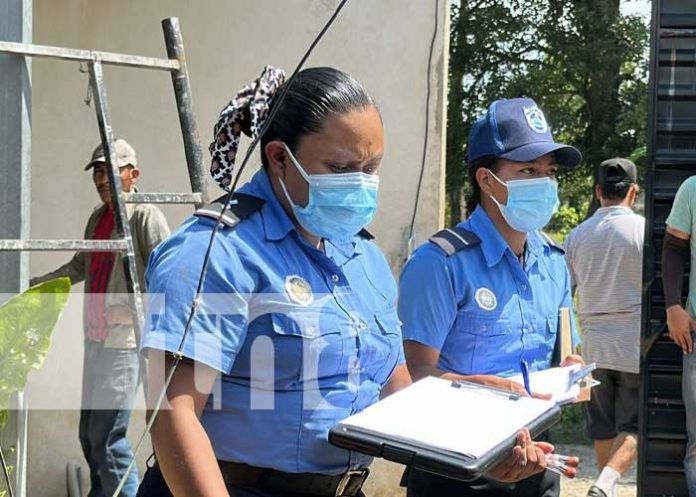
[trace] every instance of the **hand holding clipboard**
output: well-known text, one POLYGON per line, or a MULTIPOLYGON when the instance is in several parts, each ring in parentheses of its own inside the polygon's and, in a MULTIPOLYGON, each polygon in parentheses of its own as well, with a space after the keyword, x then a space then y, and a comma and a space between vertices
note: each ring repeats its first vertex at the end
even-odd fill
POLYGON ((511 467, 505 470, 505 464, 511 460, 510 454, 529 457, 527 470, 534 471, 539 463, 539 452, 553 447, 533 443, 531 437, 518 438, 524 429, 534 437, 545 431, 560 419, 560 409, 555 403, 473 383, 427 377, 344 420, 331 430, 329 439, 334 445, 396 462, 459 480, 470 481, 492 470, 496 478, 514 478, 519 476, 511 467))
MULTIPOLYGON (((571 322, 571 313, 570 309, 566 307, 559 308, 559 327, 554 351, 553 364, 562 367, 578 364, 585 366, 584 360, 578 355, 574 353, 571 322)), ((592 380, 592 376, 588 374, 586 383, 581 385, 580 392, 574 402, 582 402, 589 401, 591 396, 591 387, 598 384, 592 380)))

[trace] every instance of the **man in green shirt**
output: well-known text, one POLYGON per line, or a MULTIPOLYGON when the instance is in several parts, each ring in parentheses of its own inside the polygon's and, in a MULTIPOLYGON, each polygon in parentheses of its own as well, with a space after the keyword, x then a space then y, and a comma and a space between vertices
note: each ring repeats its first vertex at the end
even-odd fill
POLYGON ((696 316, 696 271, 691 271, 689 281, 689 293, 686 308, 682 307, 682 287, 686 260, 690 258, 692 268, 696 267, 696 238, 692 234, 696 228, 696 176, 692 176, 683 183, 678 191, 670 214, 667 220, 667 227, 663 248, 662 265, 663 283, 667 316, 667 324, 671 338, 683 351, 682 394, 686 415, 686 425, 688 440, 684 463, 690 497, 696 497, 696 356, 693 351, 693 334, 696 327, 694 320, 696 316))

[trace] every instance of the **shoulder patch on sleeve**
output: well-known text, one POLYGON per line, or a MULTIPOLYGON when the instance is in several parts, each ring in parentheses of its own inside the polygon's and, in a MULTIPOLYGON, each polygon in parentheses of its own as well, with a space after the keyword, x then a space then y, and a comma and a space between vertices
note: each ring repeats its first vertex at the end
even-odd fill
POLYGON ((476 246, 480 244, 482 240, 474 233, 461 227, 454 227, 441 230, 428 239, 429 241, 439 247, 448 257, 453 255, 463 249, 476 246))
POLYGON ((539 231, 539 233, 542 238, 551 248, 556 250, 563 254, 565 254, 565 249, 552 238, 549 235, 542 231, 539 231))
MULTIPOLYGON (((247 218, 259 210, 266 203, 263 199, 250 195, 235 192, 224 214, 221 219, 222 224, 230 228, 234 228, 239 222, 247 218)), ((215 220, 219 218, 224 206, 225 195, 206 205, 196 211, 194 215, 198 217, 206 217, 215 220)))

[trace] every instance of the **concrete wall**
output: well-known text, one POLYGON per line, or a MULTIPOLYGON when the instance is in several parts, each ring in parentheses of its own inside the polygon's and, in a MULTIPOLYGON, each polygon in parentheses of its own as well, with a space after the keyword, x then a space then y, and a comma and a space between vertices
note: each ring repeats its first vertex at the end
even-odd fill
MULTIPOLYGON (((441 0, 437 14, 434 0, 352 0, 307 65, 333 65, 359 78, 381 105, 387 136, 387 153, 383 163, 380 209, 372 228, 396 273, 404 258, 423 152, 428 55, 436 14, 440 22, 432 62, 429 138, 416 229, 418 244, 442 224, 444 195, 443 126, 446 89, 448 1, 441 0)), ((265 63, 291 70, 337 4, 337 0, 147 0, 34 0, 34 43, 165 57, 160 20, 175 15, 181 19, 196 109, 204 147, 209 143, 218 112, 240 86, 257 76, 265 63)), ((89 213, 98 200, 89 175, 81 170, 99 138, 94 109, 84 105, 89 79, 76 63, 35 59, 33 81, 32 237, 37 238, 80 238, 89 213)), ((57 410, 37 410, 30 412, 28 495, 35 497, 65 495, 65 463, 69 460, 83 461, 77 440, 81 370, 81 295, 75 294, 55 333, 53 345, 43 370, 32 375, 28 391, 30 405, 54 405, 57 410)), ((141 191, 185 191, 189 188, 170 79, 166 73, 106 67, 106 81, 115 135, 125 137, 137 150, 143 173, 141 191)), ((70 253, 33 254, 31 275, 41 274, 68 260, 70 253)), ((173 228, 192 212, 189 207, 164 208, 173 228)), ((135 437, 143 428, 143 411, 135 411, 131 436, 135 437)), ((397 469, 392 468, 392 480, 377 477, 372 485, 393 487, 397 469)), ((211 194, 220 194, 211 183, 211 194)), ((388 495, 381 490, 372 495, 388 495)))

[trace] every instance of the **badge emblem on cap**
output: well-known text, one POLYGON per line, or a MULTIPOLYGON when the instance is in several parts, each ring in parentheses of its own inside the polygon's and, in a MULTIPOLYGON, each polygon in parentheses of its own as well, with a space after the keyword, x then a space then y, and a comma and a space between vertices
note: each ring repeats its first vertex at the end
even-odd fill
POLYGON ((475 299, 480 308, 487 311, 492 311, 496 309, 497 305, 497 299, 495 295, 492 291, 487 288, 479 288, 475 294, 475 299))
POLYGON ((544 115, 542 111, 536 106, 524 108, 525 117, 531 129, 536 132, 542 134, 548 132, 548 124, 544 115))
POLYGON ((309 283, 301 277, 297 275, 291 275, 286 277, 285 286, 286 291, 291 300, 296 303, 302 305, 308 305, 312 304, 314 297, 309 283))

